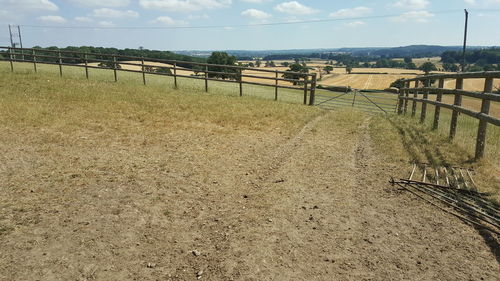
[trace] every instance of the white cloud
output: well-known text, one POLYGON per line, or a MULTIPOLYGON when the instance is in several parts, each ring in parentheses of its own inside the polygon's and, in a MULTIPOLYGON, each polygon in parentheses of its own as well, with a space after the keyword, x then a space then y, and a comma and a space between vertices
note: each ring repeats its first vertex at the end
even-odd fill
POLYGON ((240 1, 251 3, 259 3, 257 4, 273 1, 271 0, 242 0, 240 1))
POLYGON ((346 26, 354 28, 365 24, 365 22, 361 21, 354 21, 356 22, 351 22, 346 24, 346 26))
POLYGON ((394 21, 401 22, 413 21, 414 22, 425 23, 429 21, 429 19, 434 17, 435 15, 427 11, 423 10, 421 11, 412 11, 406 12, 397 17, 393 18, 394 21))
POLYGON ((189 15, 188 18, 190 20, 208 19, 210 18, 207 14, 203 14, 201 15, 189 15))
POLYGON ((92 7, 124 7, 129 5, 130 4, 130 0, 68 0, 73 3, 81 6, 92 7))
POLYGON ((361 6, 357 7, 348 9, 341 9, 337 11, 330 14, 330 17, 339 18, 346 18, 359 17, 367 15, 372 13, 372 9, 367 7, 361 6))
POLYGON ((111 21, 102 21, 98 22, 99 25, 103 27, 113 27, 115 26, 113 22, 111 21))
POLYGON ((476 0, 464 0, 465 3, 471 5, 475 5, 476 4, 476 0))
POLYGON ((189 24, 185 21, 181 20, 175 20, 168 16, 159 16, 161 17, 157 17, 154 21, 153 19, 152 23, 159 23, 163 25, 170 26, 186 26, 189 24))
POLYGON ((19 16, 12 13, 4 10, 0 10, 0 23, 11 23, 19 20, 19 16))
POLYGON ((45 22, 52 23, 56 23, 61 24, 66 22, 66 19, 60 16, 54 15, 49 15, 45 16, 41 16, 37 18, 39 20, 45 22))
POLYGON ((92 15, 92 16, 100 18, 136 18, 140 16, 137 12, 130 10, 118 10, 107 8, 101 8, 97 9, 94 9, 92 15))
POLYGON ((271 17, 271 15, 265 12, 255 9, 248 9, 242 12, 241 11, 241 15, 247 17, 261 20, 266 19, 271 17))
POLYGON ((232 4, 232 0, 139 0, 139 5, 145 9, 160 10, 172 12, 189 12, 202 10, 209 9, 213 9, 229 7, 232 4))
POLYGON ((424 9, 429 5, 429 1, 427 0, 401 0, 395 3, 394 2, 394 7, 410 10, 419 10, 424 9))
POLYGON ((0 0, 0 7, 7 11, 25 12, 36 11, 58 11, 58 6, 52 2, 48 0, 0 0))
POLYGON ((299 3, 300 2, 294 1, 289 1, 291 2, 286 2, 279 4, 275 7, 275 11, 276 10, 283 13, 298 15, 304 15, 316 13, 317 11, 312 8, 299 3))
POLYGON ((94 21, 90 18, 88 17, 78 16, 74 18, 75 21, 82 22, 90 22, 94 21))

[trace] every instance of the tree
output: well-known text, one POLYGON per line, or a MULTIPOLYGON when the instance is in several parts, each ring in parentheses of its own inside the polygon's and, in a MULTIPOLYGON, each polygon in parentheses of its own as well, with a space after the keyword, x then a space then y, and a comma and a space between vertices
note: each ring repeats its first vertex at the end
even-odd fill
POLYGON ((328 75, 329 74, 330 74, 333 69, 333 67, 329 65, 327 66, 325 66, 324 69, 328 75))
POLYGON ((495 66, 491 64, 488 64, 483 66, 484 71, 492 71, 496 70, 496 67, 495 66))
POLYGON ((406 64, 412 63, 412 58, 410 57, 406 57, 405 56, 404 61, 406 64))
MULTIPOLYGON (((208 69, 209 71, 218 72, 223 72, 223 74, 217 73, 208 73, 208 76, 212 78, 232 79, 239 80, 239 71, 236 69, 217 66, 209 66, 208 69)), ((232 66, 236 64, 237 60, 235 56, 231 56, 224 52, 213 52, 207 60, 208 64, 227 65, 232 66)))
MULTIPOLYGON (((309 72, 309 68, 304 64, 294 63, 295 64, 291 64, 289 68, 285 74, 283 74, 283 78, 289 79, 293 79, 298 80, 302 78, 303 78, 303 76, 299 74, 293 73, 288 73, 291 72, 307 73, 309 72)), ((298 82, 294 81, 293 84, 295 85, 299 84, 298 82)))
POLYGON ((266 61, 265 66, 266 67, 275 67, 276 66, 274 62, 275 61, 266 61))
POLYGON ((459 71, 459 67, 456 64, 452 63, 443 63, 443 69, 446 71, 453 72, 457 72, 459 71))
POLYGON ((255 63, 256 68, 257 67, 260 67, 261 65, 261 60, 257 59, 255 63))
POLYGON ((348 65, 347 67, 346 65, 346 73, 351 74, 352 70, 353 70, 352 66, 348 65))
POLYGON ((398 88, 403 88, 404 86, 403 78, 399 79, 398 79, 390 84, 390 87, 394 87, 400 89, 398 88))
POLYGON ((112 69, 116 67, 116 69, 121 69, 121 65, 112 61, 108 61, 104 62, 100 62, 98 65, 99 67, 106 68, 110 68, 112 69))
POLYGON ((150 66, 144 66, 144 71, 147 72, 154 72, 154 67, 150 66))
POLYGON ((431 62, 430 61, 426 62, 419 67, 419 70, 424 71, 425 75, 427 75, 432 71, 436 71, 437 69, 435 65, 431 62))
POLYGON ((406 64, 406 68, 409 69, 417 69, 417 66, 414 64, 416 63, 410 62, 406 64))
POLYGON ((480 72, 484 71, 483 67, 475 65, 471 66, 467 69, 467 71, 472 72, 480 72))
POLYGON ((283 62, 282 64, 283 66, 287 67, 291 64, 288 62, 283 62))
POLYGON ((158 73, 162 73, 172 75, 172 72, 170 68, 164 67, 157 67, 153 70, 158 73))
POLYGON ((248 65, 250 67, 254 67, 255 66, 253 62, 249 62, 248 65))

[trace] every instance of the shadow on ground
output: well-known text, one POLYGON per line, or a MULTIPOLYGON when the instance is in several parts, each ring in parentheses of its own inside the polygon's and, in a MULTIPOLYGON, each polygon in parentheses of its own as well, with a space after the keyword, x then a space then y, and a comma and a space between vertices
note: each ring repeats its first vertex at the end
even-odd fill
MULTIPOLYGON (((452 163, 441 150, 439 146, 431 142, 426 129, 410 124, 407 122, 399 123, 389 118, 389 121, 399 134, 402 144, 409 155, 411 163, 427 163, 433 166, 448 166, 469 164, 474 162, 474 158, 469 158, 465 161, 461 163, 452 163)), ((465 201, 473 201, 475 205, 489 215, 497 218, 499 217, 498 210, 500 210, 500 206, 487 198, 487 194, 481 195, 473 195, 456 191, 452 189, 440 190, 440 192, 457 201, 458 205, 462 206, 466 206, 465 201)), ((485 242, 490 248, 491 252, 495 255, 497 261, 500 262, 500 246, 497 235, 477 225, 470 224, 483 238, 485 242)), ((478 218, 472 214, 472 211, 466 212, 460 209, 456 209, 469 219, 480 224, 478 218)))

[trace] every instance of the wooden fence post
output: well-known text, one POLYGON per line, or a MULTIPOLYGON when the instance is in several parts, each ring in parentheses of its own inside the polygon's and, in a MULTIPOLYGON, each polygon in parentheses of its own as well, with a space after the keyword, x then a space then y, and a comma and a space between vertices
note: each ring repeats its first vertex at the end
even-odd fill
MULTIPOLYGON (((487 129, 488 124, 484 119, 479 119, 479 123, 476 144, 475 159, 477 160, 483 157, 484 155, 486 139, 487 129)), ((484 93, 493 93, 493 78, 485 78, 484 93)), ((486 99, 482 99, 481 113, 487 115, 489 114, 490 104, 490 100, 486 99)))
POLYGON ((278 99, 278 81, 279 75, 277 70, 276 69, 275 76, 276 80, 275 81, 275 101, 279 100, 278 99))
MULTIPOLYGON (((459 112, 453 109, 450 127, 450 132, 449 136, 452 140, 454 138, 456 134, 458 117, 459 112)), ((454 105, 459 106, 461 106, 462 98, 462 96, 458 93, 456 93, 455 96, 454 101, 454 105)), ((463 78, 457 78, 456 81, 456 87, 454 87, 458 90, 462 90, 463 88, 463 78)))
POLYGON ((116 56, 113 56, 113 63, 114 79, 116 83, 117 81, 117 69, 116 56))
POLYGON ((307 89, 308 85, 308 75, 305 75, 304 80, 304 93, 303 104, 306 105, 307 103, 307 97, 308 87, 307 89))
POLYGON ((243 82, 242 84, 243 76, 242 69, 237 70, 239 71, 239 85, 240 97, 243 96, 243 82))
POLYGON ((403 112, 405 116, 406 115, 408 107, 408 104, 409 102, 407 98, 409 97, 410 89, 409 91, 410 85, 410 81, 407 81, 405 85, 405 89, 406 87, 407 89, 404 94, 405 94, 406 99, 404 101, 404 108, 403 112))
MULTIPOLYGON (((437 130, 439 125, 440 113, 440 107, 439 105, 435 105, 435 110, 433 126, 432 128, 433 130, 437 130)), ((438 87, 439 89, 443 89, 444 87, 444 82, 445 82, 444 78, 440 78, 438 87)), ((436 97, 436 101, 439 102, 443 101, 442 100, 442 92, 438 92, 436 97)))
POLYGON ((413 94, 414 99, 412 103, 412 112, 411 116, 414 117, 416 114, 417 103, 415 99, 419 98, 418 97, 418 93, 417 89, 419 86, 419 80, 416 80, 415 83, 414 96, 413 94))
POLYGON ((61 53, 62 52, 58 51, 58 62, 60 75, 62 78, 62 62, 61 53))
POLYGON ((208 66, 205 66, 205 91, 208 92, 208 66))
POLYGON ((141 62, 142 76, 143 80, 143 84, 146 85, 146 79, 145 72, 144 59, 142 59, 141 62))
POLYGON ((32 53, 33 61, 34 71, 36 74, 37 70, 36 57, 36 55, 35 51, 33 48, 32 53))
MULTIPOLYGON (((427 104, 426 102, 422 102, 421 109, 420 123, 424 123, 426 118, 426 114, 427 104)), ((424 83, 425 88, 426 87, 430 87, 430 79, 426 79, 424 83)), ((428 100, 428 91, 424 91, 423 95, 423 99, 426 100, 428 100)))
POLYGON ((13 49, 9 48, 9 58, 11 70, 11 72, 14 72, 13 61, 12 50, 13 49))
POLYGON ((174 86, 176 90, 178 88, 177 79, 177 75, 176 70, 177 66, 175 65, 177 65, 175 61, 174 63, 173 67, 174 65, 173 71, 174 69, 173 73, 174 71, 173 76, 174 74, 174 86))
POLYGON ((311 86, 310 93, 309 105, 312 106, 314 105, 315 99, 315 94, 317 79, 317 73, 313 73, 311 86))
POLYGON ((353 99, 352 103, 352 107, 354 107, 355 102, 356 98, 357 90, 354 90, 353 99))
MULTIPOLYGON (((398 90, 398 97, 397 114, 400 115, 401 115, 403 111, 403 105, 404 99, 403 99, 405 90, 399 89, 398 90)), ((403 87, 401 88, 404 88, 404 84, 403 87)))
POLYGON ((86 79, 89 79, 88 64, 88 59, 87 54, 84 55, 85 67, 86 79))

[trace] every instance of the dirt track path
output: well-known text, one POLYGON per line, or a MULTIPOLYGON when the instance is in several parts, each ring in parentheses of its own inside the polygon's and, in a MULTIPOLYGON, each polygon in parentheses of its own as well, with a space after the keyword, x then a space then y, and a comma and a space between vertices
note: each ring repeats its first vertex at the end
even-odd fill
POLYGON ((242 132, 224 135, 198 131, 162 136, 158 143, 139 135, 129 140, 110 140, 109 146, 96 149, 90 135, 88 145, 76 146, 70 143, 58 148, 58 163, 44 163, 41 159, 50 159, 50 149, 34 149, 32 144, 26 143, 20 158, 33 167, 13 167, 7 149, 3 149, 7 170, 17 168, 15 177, 27 176, 35 168, 38 172, 26 178, 24 187, 0 185, 4 196, 1 200, 3 215, 1 222, 18 223, 15 230, 0 237, 0 280, 198 280, 292 280, 494 280, 500 273, 499 266, 492 251, 477 232, 454 217, 443 213, 405 193, 395 190, 387 184, 388 177, 401 171, 400 167, 381 163, 371 144, 367 127, 369 119, 347 117, 330 112, 313 120, 294 136, 288 138, 272 133, 256 133, 242 132), (56 166, 67 167, 71 177, 61 177, 61 186, 45 186, 45 176, 56 166), (80 185, 80 179, 89 176, 96 180, 90 184, 80 185), (185 141, 195 139, 196 145, 185 141))

